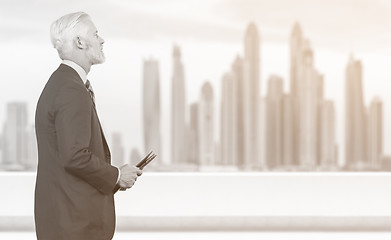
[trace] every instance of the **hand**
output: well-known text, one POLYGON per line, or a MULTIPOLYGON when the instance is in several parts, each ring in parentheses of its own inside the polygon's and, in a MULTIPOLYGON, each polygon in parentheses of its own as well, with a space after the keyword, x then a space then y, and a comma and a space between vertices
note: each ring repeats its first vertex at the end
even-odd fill
POLYGON ((137 179, 137 177, 141 175, 143 171, 138 168, 137 167, 126 164, 120 167, 120 178, 118 183, 120 187, 120 190, 125 190, 132 187, 137 179))

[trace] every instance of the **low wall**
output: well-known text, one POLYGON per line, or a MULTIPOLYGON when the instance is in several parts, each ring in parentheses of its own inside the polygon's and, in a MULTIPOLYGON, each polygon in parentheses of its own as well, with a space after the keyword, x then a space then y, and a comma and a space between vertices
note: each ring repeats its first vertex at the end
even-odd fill
MULTIPOLYGON (((391 231, 391 173, 385 173, 151 173, 145 172, 138 180, 135 186, 129 191, 116 193, 117 230, 155 230, 159 231, 166 230, 174 231, 183 230, 255 231, 260 230, 281 230, 346 231, 391 231)), ((30 231, 34 229, 33 214, 33 205, 35 173, 5 173, 0 173, 0 231, 23 230, 30 231)))

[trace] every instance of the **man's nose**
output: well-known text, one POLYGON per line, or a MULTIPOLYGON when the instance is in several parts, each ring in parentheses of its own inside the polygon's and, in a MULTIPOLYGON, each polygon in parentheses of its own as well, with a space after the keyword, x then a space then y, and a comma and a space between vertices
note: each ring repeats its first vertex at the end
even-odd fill
POLYGON ((103 44, 104 44, 105 40, 101 37, 100 38, 100 43, 103 44))

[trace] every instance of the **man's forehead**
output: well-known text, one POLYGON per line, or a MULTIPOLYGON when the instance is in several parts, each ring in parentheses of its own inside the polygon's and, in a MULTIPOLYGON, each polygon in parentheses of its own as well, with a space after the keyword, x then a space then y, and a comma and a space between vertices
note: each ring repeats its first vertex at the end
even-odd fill
POLYGON ((97 29, 95 25, 90 18, 87 18, 83 20, 82 23, 83 27, 85 27, 88 31, 95 32, 93 33, 97 32, 97 29))

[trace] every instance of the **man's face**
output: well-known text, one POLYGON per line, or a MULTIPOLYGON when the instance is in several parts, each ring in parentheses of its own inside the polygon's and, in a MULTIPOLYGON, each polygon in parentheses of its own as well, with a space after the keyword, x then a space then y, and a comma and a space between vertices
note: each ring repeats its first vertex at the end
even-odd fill
POLYGON ((86 46, 87 46, 86 51, 86 55, 89 59, 91 65, 103 63, 105 61, 105 57, 103 51, 103 46, 104 40, 98 35, 98 31, 93 23, 90 19, 86 19, 84 22, 85 25, 87 30, 85 38, 86 46))

